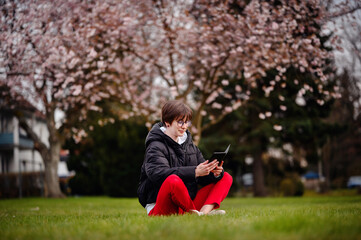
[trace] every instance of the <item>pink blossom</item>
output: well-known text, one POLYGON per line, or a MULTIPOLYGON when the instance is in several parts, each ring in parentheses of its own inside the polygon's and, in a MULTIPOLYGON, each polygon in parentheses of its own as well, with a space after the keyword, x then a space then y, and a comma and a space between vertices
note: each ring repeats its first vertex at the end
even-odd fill
POLYGON ((275 22, 272 23, 272 28, 273 30, 277 30, 279 27, 279 25, 275 22))
POLYGON ((297 96, 295 100, 296 104, 300 106, 305 106, 306 104, 306 103, 305 99, 301 96, 297 96))
POLYGON ((90 110, 96 111, 100 112, 100 108, 98 106, 92 105, 90 106, 90 110))
POLYGON ((222 80, 221 82, 223 86, 228 86, 229 85, 229 81, 227 80, 222 80))
POLYGON ((259 118, 261 119, 265 119, 266 117, 264 113, 259 113, 259 118))
POLYGON ((88 57, 91 58, 91 59, 96 57, 97 56, 97 52, 93 49, 95 48, 91 48, 90 53, 89 51, 88 57))
POLYGON ((85 90, 87 90, 91 89, 94 85, 94 83, 92 82, 88 82, 84 87, 85 90))
POLYGON ((209 96, 206 101, 206 104, 210 104, 212 102, 218 97, 219 93, 217 91, 213 91, 209 96))
POLYGON ((274 124, 273 129, 277 131, 282 131, 282 129, 283 129, 281 125, 275 125, 274 124))
POLYGON ((237 85, 236 84, 235 89, 237 92, 241 92, 242 90, 241 86, 237 85))
POLYGON ((325 101, 322 99, 317 99, 317 103, 321 106, 324 105, 325 101))
POLYGON ((73 85, 71 89, 73 90, 72 94, 75 96, 78 96, 81 92, 82 91, 82 87, 79 85, 75 85, 74 87, 73 85))
POLYGON ((225 112, 228 113, 232 112, 233 110, 233 108, 229 106, 225 107, 225 112))
POLYGON ((222 109, 223 106, 219 103, 215 102, 212 104, 212 108, 217 109, 222 109))
POLYGON ((194 82, 194 85, 200 88, 202 87, 202 82, 199 80, 198 80, 194 82))

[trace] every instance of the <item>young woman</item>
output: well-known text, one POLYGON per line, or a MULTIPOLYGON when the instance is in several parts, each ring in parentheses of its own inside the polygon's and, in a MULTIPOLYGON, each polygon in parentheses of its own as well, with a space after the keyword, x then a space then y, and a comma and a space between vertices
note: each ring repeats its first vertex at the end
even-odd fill
POLYGON ((145 141, 146 147, 145 158, 142 166, 139 186, 138 191, 139 202, 145 207, 149 216, 179 214, 183 214, 187 212, 199 215, 206 215, 225 214, 225 210, 216 210, 227 195, 231 186, 233 180, 231 176, 222 169, 223 162, 220 163, 216 160, 210 162, 205 160, 200 151, 194 144, 190 132, 186 129, 191 126, 192 114, 192 110, 182 102, 174 100, 166 103, 162 109, 162 122, 155 124, 148 134, 145 141), (199 189, 198 190, 198 186, 203 186, 199 189))

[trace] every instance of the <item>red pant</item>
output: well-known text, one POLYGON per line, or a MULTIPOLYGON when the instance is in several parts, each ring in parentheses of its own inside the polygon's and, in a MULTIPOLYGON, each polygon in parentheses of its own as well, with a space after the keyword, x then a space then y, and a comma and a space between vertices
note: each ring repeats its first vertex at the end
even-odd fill
POLYGON ((228 193, 233 181, 232 176, 225 172, 223 178, 216 183, 210 184, 200 189, 197 194, 193 202, 190 197, 187 189, 183 181, 176 175, 171 175, 166 178, 161 187, 158 194, 155 207, 150 211, 149 216, 164 215, 179 214, 183 214, 184 212, 188 212, 195 209, 199 211, 203 205, 211 204, 215 204, 215 208, 219 208, 221 202, 224 200, 228 193))

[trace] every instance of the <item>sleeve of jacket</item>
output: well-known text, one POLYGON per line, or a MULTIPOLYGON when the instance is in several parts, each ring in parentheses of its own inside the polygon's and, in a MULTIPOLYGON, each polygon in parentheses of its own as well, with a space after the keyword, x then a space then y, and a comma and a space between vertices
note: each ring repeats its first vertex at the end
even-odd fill
MULTIPOLYGON (((203 186, 205 186, 211 183, 217 182, 218 181, 223 178, 224 173, 224 169, 221 174, 217 177, 216 178, 212 172, 208 175, 206 176, 202 176, 197 178, 197 183, 203 186)), ((197 156, 198 164, 199 164, 205 161, 205 160, 202 154, 198 148, 197 149, 197 156)))
POLYGON ((152 142, 146 150, 145 163, 145 170, 148 177, 153 183, 159 186, 163 183, 166 178, 172 174, 179 176, 184 182, 194 181, 195 177, 195 170, 196 166, 171 167, 167 158, 167 152, 166 148, 162 143, 158 142, 152 142))

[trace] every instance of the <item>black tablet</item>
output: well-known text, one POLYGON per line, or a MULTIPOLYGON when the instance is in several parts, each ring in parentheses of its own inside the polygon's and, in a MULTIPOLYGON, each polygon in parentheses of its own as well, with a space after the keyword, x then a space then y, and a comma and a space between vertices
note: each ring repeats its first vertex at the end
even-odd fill
POLYGON ((229 150, 230 146, 230 143, 224 152, 213 152, 213 153, 209 161, 211 162, 212 161, 216 159, 217 159, 218 162, 219 160, 219 165, 224 159, 224 158, 227 154, 229 150))

